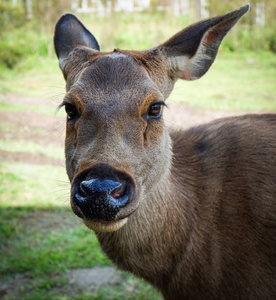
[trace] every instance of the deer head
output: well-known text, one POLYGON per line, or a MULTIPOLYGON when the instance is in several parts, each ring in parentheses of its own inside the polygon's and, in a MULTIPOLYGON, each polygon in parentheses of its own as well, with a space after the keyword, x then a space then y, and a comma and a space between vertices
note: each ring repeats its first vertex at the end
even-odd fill
POLYGON ((220 43, 226 34, 250 8, 248 4, 239 9, 223 16, 203 21, 188 27, 175 35, 163 44, 145 51, 129 51, 116 49, 111 52, 102 52, 95 38, 73 14, 67 14, 61 17, 56 26, 54 41, 56 53, 59 59, 59 64, 65 78, 67 93, 62 103, 67 113, 66 142, 66 168, 71 184, 71 203, 73 211, 81 218, 88 227, 96 231, 115 231, 122 227, 139 206, 141 202, 146 202, 149 194, 153 195, 162 187, 169 185, 169 178, 172 160, 171 140, 162 118, 162 112, 165 101, 171 92, 177 79, 193 80, 199 78, 205 74, 215 59, 220 43))

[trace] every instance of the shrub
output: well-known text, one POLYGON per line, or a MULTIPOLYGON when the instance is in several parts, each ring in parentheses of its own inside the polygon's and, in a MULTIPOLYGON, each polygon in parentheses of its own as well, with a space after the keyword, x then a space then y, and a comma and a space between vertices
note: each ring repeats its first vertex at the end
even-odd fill
POLYGON ((10 69, 14 68, 22 59, 32 56, 42 56, 44 57, 48 55, 48 39, 45 35, 37 33, 29 29, 25 26, 22 28, 18 28, 13 30, 12 34, 4 36, 0 41, 0 65, 10 69))

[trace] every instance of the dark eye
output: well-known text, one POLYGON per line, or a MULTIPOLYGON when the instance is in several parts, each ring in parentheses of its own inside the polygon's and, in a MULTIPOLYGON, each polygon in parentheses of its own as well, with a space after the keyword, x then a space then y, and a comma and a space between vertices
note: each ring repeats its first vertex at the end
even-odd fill
POLYGON ((66 110, 68 120, 71 120, 77 117, 77 110, 75 106, 69 103, 66 103, 65 106, 65 112, 66 110))
POLYGON ((152 105, 151 105, 148 111, 148 119, 155 118, 160 118, 162 113, 162 107, 166 104, 163 102, 158 102, 160 103, 156 103, 152 105))

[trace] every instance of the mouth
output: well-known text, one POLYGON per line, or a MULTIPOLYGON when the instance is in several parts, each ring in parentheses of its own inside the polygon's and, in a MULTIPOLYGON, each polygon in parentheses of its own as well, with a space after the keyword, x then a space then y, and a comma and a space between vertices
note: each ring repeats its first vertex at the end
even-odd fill
POLYGON ((124 226, 127 222, 128 220, 127 216, 126 218, 118 220, 109 221, 95 220, 87 219, 83 219, 84 224, 90 229, 96 232, 113 232, 118 230, 124 226))

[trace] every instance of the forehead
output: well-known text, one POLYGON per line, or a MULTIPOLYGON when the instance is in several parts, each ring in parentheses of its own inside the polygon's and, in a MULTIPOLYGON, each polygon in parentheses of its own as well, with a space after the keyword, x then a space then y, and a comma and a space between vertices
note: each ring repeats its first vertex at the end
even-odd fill
POLYGON ((82 71, 77 80, 71 89, 71 90, 80 95, 84 102, 86 97, 88 94, 90 99, 91 97, 99 99, 113 97, 116 95, 124 98, 129 96, 133 97, 137 96, 144 97, 157 92, 157 88, 150 78, 145 68, 130 56, 117 52, 112 53, 98 58, 82 71))
POLYGON ((81 79, 86 81, 90 83, 94 87, 104 89, 112 88, 113 89, 121 89, 128 86, 134 86, 141 82, 145 81, 149 78, 147 73, 145 69, 136 61, 131 57, 127 55, 123 54, 119 52, 113 52, 113 53, 103 56, 99 58, 90 65, 83 73, 81 79))

